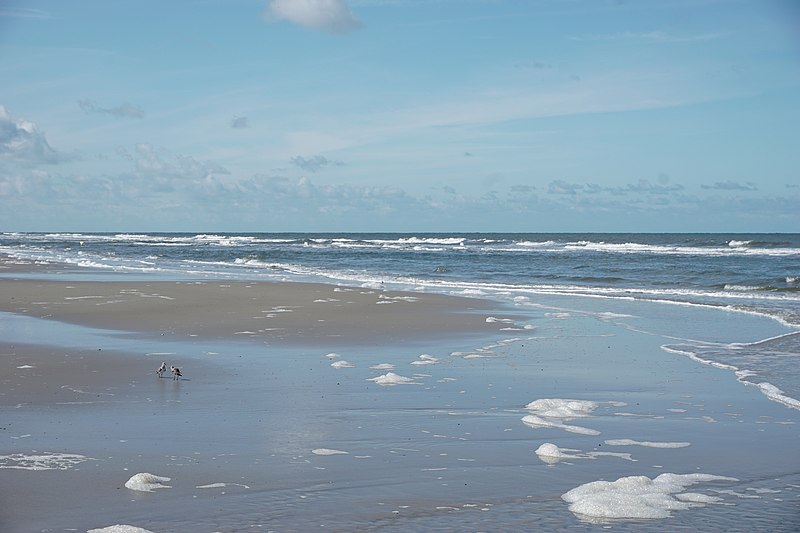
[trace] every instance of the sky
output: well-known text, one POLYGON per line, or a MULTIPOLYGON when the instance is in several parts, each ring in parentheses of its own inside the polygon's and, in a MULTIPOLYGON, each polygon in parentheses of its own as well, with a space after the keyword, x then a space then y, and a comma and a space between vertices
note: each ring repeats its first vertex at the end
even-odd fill
POLYGON ((0 231, 485 232, 800 232, 800 2, 787 0, 121 0, 0 0, 0 231))

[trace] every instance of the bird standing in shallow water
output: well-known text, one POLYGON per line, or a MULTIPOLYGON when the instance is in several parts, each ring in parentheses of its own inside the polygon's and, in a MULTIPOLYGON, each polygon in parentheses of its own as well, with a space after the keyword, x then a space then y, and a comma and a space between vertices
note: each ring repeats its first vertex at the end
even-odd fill
POLYGON ((170 369, 173 375, 173 380, 179 380, 182 375, 180 369, 174 366, 171 366, 170 369))
POLYGON ((160 367, 158 368, 156 372, 159 378, 163 377, 163 375, 166 371, 167 370, 166 363, 164 362, 162 362, 160 367))

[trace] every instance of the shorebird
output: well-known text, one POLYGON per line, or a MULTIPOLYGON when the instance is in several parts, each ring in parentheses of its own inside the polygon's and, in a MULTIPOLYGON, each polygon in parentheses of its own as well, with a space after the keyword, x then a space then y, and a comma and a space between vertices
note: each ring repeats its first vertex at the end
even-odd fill
POLYGON ((159 378, 163 377, 163 374, 167 371, 167 367, 165 362, 162 362, 160 367, 158 368, 156 372, 159 378))
POLYGON ((170 366, 170 369, 173 375, 173 380, 179 380, 182 376, 180 369, 174 366, 170 366))

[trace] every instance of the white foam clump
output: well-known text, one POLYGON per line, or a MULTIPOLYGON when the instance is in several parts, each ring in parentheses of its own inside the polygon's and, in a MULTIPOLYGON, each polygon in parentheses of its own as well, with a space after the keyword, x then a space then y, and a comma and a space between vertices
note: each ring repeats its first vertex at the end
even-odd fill
POLYGON ((578 450, 574 449, 560 448, 556 445, 551 443, 543 443, 535 452, 540 460, 548 464, 552 465, 566 459, 595 459, 599 457, 615 457, 634 462, 637 461, 632 458, 630 454, 624 453, 602 452, 594 452, 582 453, 578 450))
POLYGON ((395 365, 394 364, 386 363, 382 363, 380 364, 374 365, 369 368, 377 370, 383 370, 390 371, 395 369, 395 365))
POLYGON ((410 384, 415 381, 411 378, 401 376, 393 372, 389 372, 387 373, 373 378, 369 378, 368 381, 372 381, 379 385, 386 386, 392 386, 397 385, 410 384))
POLYGON ((338 455, 342 455, 349 454, 349 452, 339 450, 323 448, 312 449, 312 454, 323 456, 338 455))
POLYGON ((556 445, 551 443, 543 443, 535 452, 542 461, 552 464, 564 459, 579 458, 579 456, 569 454, 564 452, 573 452, 578 450, 560 448, 556 445))
POLYGON ((597 402, 585 400, 559 399, 540 399, 529 403, 524 408, 544 417, 569 419, 589 416, 598 406, 597 402))
POLYGON ((565 424, 563 420, 586 417, 598 406, 597 402, 582 400, 558 399, 539 399, 524 406, 532 413, 522 418, 522 422, 526 425, 533 428, 551 428, 560 429, 574 433, 588 435, 600 435, 599 431, 575 425, 565 424))
POLYGON ((692 445, 688 442, 662 442, 640 441, 629 439, 612 439, 608 440, 605 440, 605 444, 613 446, 632 446, 636 445, 645 447, 660 448, 683 448, 692 445))
POLYGON ((634 476, 624 477, 612 482, 598 481, 587 483, 569 491, 561 496, 569 505, 569 509, 576 515, 590 519, 661 519, 671 517, 671 512, 697 507, 716 501, 714 498, 692 493, 681 494, 685 488, 700 483, 714 481, 739 481, 735 478, 698 473, 684 475, 665 473, 653 479, 643 476, 634 476))
POLYGON ((148 473, 138 473, 133 476, 125 483, 125 487, 132 490, 147 492, 151 492, 155 489, 162 488, 171 488, 170 486, 162 484, 171 480, 169 477, 158 476, 148 473))
POLYGON ((423 354, 418 357, 418 360, 412 362, 411 365, 431 365, 439 363, 439 359, 433 356, 427 354, 423 354))
POLYGON ((349 362, 344 360, 333 362, 330 366, 337 369, 350 368, 354 368, 354 366, 356 366, 349 362))
POLYGON ((129 525, 118 524, 116 525, 108 526, 103 528, 93 529, 87 531, 87 533, 153 533, 152 531, 142 528, 129 525))
POLYGON ((244 488, 251 488, 245 484, 233 483, 218 482, 209 484, 196 486, 195 488, 202 489, 225 488, 229 486, 236 486, 244 488))

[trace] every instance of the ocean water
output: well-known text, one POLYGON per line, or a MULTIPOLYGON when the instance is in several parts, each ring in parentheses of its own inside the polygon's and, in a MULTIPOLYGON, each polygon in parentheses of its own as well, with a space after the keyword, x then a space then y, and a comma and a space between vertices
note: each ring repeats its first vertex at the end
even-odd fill
POLYGON ((741 382, 762 387, 762 392, 792 407, 800 408, 800 245, 800 234, 409 234, 300 234, 292 233, 202 234, 180 233, 121 234, 101 233, 0 233, 0 252, 22 260, 65 263, 88 268, 87 276, 179 278, 213 278, 285 281, 312 281, 475 296, 519 303, 540 300, 544 297, 579 296, 589 299, 660 302, 666 305, 706 306, 724 313, 735 312, 769 317, 786 328, 782 334, 762 339, 715 339, 711 342, 683 342, 681 335, 669 350, 733 370, 741 382))

